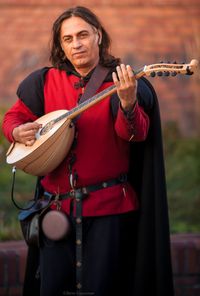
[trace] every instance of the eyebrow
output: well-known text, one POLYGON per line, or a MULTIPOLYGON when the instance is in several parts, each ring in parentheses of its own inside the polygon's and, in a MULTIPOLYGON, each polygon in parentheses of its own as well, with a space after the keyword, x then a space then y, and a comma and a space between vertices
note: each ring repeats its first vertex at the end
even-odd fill
MULTIPOLYGON (((89 33, 89 31, 87 30, 82 30, 78 32, 77 31, 76 35, 79 35, 83 33, 89 33)), ((64 36, 63 34, 62 39, 66 37, 70 37, 73 35, 67 34, 65 35, 64 36)))

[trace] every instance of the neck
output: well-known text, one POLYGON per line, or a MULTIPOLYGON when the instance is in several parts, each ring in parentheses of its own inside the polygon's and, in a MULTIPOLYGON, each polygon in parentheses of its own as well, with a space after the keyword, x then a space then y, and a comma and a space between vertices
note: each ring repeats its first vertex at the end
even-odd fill
POLYGON ((89 65, 91 66, 79 67, 75 67, 75 70, 83 77, 87 76, 87 74, 97 66, 98 62, 92 65, 93 66, 89 65))

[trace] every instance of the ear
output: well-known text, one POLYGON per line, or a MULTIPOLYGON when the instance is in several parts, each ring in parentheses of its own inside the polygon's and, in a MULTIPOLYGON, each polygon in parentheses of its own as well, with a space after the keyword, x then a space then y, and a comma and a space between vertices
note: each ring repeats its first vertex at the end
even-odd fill
POLYGON ((100 45, 102 40, 102 33, 99 29, 97 33, 98 35, 98 45, 100 45))

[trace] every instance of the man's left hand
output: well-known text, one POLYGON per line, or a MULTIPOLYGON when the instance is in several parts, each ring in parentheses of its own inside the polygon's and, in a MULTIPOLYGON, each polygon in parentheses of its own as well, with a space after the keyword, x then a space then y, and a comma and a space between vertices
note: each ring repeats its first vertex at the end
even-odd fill
POLYGON ((117 88, 117 93, 121 103, 121 107, 122 107, 124 111, 128 111, 132 110, 136 100, 137 86, 137 80, 136 80, 132 69, 129 65, 125 66, 124 64, 120 64, 122 65, 116 67, 117 75, 114 71, 112 74, 113 81, 117 88))

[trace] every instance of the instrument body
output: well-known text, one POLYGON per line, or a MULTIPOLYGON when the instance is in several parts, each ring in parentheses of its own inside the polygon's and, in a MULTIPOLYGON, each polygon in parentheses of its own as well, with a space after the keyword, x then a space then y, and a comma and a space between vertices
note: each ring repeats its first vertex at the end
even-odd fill
MULTIPOLYGON (((68 153, 72 144, 74 137, 74 131, 75 129, 71 119, 65 118, 57 122, 47 133, 38 136, 36 140, 32 146, 26 146, 23 144, 15 142, 11 146, 7 153, 7 163, 14 165, 18 168, 29 174, 39 176, 43 176, 47 174, 57 167, 68 153)), ((65 114, 68 110, 58 110, 47 114, 37 119, 36 121, 44 126, 57 117, 65 114)))
MULTIPOLYGON (((112 85, 106 89, 89 99, 85 101, 71 110, 59 110, 51 112, 37 119, 36 122, 42 124, 42 129, 37 134, 35 143, 31 146, 26 146, 23 144, 16 142, 11 145, 7 153, 7 163, 16 166, 16 168, 20 169, 29 174, 39 176, 43 176, 54 170, 64 159, 67 155, 71 147, 73 141, 75 129, 71 120, 92 106, 116 92, 117 90, 116 86, 112 85)), ((198 60, 193 60, 188 64, 181 64, 173 63, 175 64, 166 63, 154 64, 145 66, 137 71, 134 71, 135 78, 138 79, 143 76, 175 76, 178 74, 192 75, 198 65, 198 60)))

